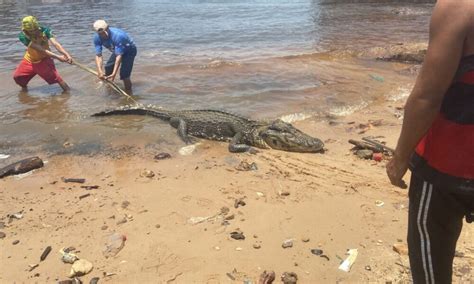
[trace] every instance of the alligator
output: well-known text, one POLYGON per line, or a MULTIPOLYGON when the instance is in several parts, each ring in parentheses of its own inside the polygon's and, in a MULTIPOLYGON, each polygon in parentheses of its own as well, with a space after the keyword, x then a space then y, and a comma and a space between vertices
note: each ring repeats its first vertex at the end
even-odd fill
POLYGON ((256 151, 252 147, 267 149, 271 148, 284 151, 314 153, 319 152, 323 152, 324 143, 319 139, 310 136, 297 129, 290 124, 279 119, 272 121, 260 121, 248 119, 243 117, 222 111, 205 109, 201 110, 166 110, 152 106, 134 105, 129 105, 120 108, 101 112, 93 114, 92 116, 127 115, 143 115, 152 116, 168 122, 172 127, 176 128, 179 136, 187 144, 191 144, 195 142, 191 136, 210 140, 223 141, 231 141, 228 148, 230 152, 237 152, 256 151))

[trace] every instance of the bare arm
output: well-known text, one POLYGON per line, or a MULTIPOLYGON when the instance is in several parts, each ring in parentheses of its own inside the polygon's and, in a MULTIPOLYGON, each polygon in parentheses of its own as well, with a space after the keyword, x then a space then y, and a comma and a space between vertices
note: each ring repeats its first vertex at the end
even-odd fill
POLYGON ((95 58, 96 65, 98 76, 101 79, 105 79, 104 77, 103 64, 103 60, 102 55, 96 55, 95 58))
POLYGON ((117 55, 116 57, 114 66, 113 71, 111 75, 107 76, 107 79, 111 79, 112 81, 114 80, 120 66, 122 59, 122 55, 117 55))
POLYGON ((436 5, 431 18, 429 45, 423 65, 414 87, 406 103, 404 119, 401 132, 393 158, 387 165, 387 174, 393 184, 402 187, 407 187, 401 179, 407 170, 409 160, 418 142, 428 130, 438 114, 443 98, 453 79, 463 52, 463 47, 470 21, 466 11, 466 1, 439 0, 436 5))
POLYGON ((48 56, 50 57, 61 61, 64 62, 66 61, 64 57, 53 52, 49 50, 45 49, 40 45, 36 43, 31 42, 29 46, 41 52, 43 52, 48 56))
POLYGON ((52 44, 56 49, 59 52, 65 57, 66 61, 67 62, 71 64, 72 62, 72 58, 69 53, 65 50, 59 42, 58 42, 54 37, 49 39, 52 44))

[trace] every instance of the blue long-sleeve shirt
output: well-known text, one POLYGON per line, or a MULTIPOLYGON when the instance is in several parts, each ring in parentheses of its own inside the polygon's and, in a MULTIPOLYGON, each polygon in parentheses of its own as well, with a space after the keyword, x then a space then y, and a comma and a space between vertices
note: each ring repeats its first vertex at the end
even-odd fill
POLYGON ((135 48, 135 44, 132 38, 124 31, 118 28, 109 27, 108 32, 108 38, 106 39, 101 38, 97 32, 94 37, 94 43, 96 55, 102 55, 102 45, 108 49, 116 55, 126 55, 131 49, 135 48))

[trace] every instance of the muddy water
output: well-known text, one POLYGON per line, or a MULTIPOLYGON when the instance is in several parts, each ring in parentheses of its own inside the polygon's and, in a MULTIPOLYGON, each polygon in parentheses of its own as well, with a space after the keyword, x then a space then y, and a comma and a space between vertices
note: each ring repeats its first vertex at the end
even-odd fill
POLYGON ((133 98, 140 103, 157 105, 174 109, 205 108, 220 109, 255 118, 273 118, 292 113, 302 113, 321 119, 328 115, 344 115, 379 100, 407 95, 413 81, 413 74, 407 71, 411 66, 374 60, 384 48, 400 44, 409 45, 426 41, 428 23, 433 4, 413 3, 356 4, 352 3, 323 4, 317 1, 110 1, 63 1, 59 0, 21 1, 0 1, 0 45, 3 51, 0 57, 0 134, 0 152, 16 152, 27 147, 54 152, 65 151, 64 144, 83 145, 74 147, 74 151, 88 153, 99 151, 104 143, 119 139, 153 142, 164 146, 179 142, 173 131, 164 123, 148 118, 133 117, 102 119, 91 118, 90 113, 130 103, 125 99, 115 94, 89 74, 76 67, 61 63, 56 63, 60 73, 72 88, 71 94, 61 94, 58 86, 48 86, 39 78, 32 79, 28 93, 22 93, 12 80, 12 73, 23 56, 24 46, 18 41, 19 19, 28 14, 35 14, 43 24, 51 27, 62 44, 78 61, 93 67, 92 24, 95 19, 104 18, 113 26, 124 28, 134 39, 139 49, 132 78, 134 85, 133 98))

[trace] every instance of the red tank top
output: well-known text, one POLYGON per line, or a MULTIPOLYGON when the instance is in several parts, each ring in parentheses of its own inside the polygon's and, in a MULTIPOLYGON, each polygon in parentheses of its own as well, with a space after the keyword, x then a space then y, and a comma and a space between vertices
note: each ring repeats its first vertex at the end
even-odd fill
POLYGON ((470 187, 474 190, 474 55, 462 58, 454 80, 444 97, 440 112, 427 133, 420 141, 416 148, 415 153, 411 165, 413 170, 419 170, 432 179, 445 182, 459 184, 470 187))

